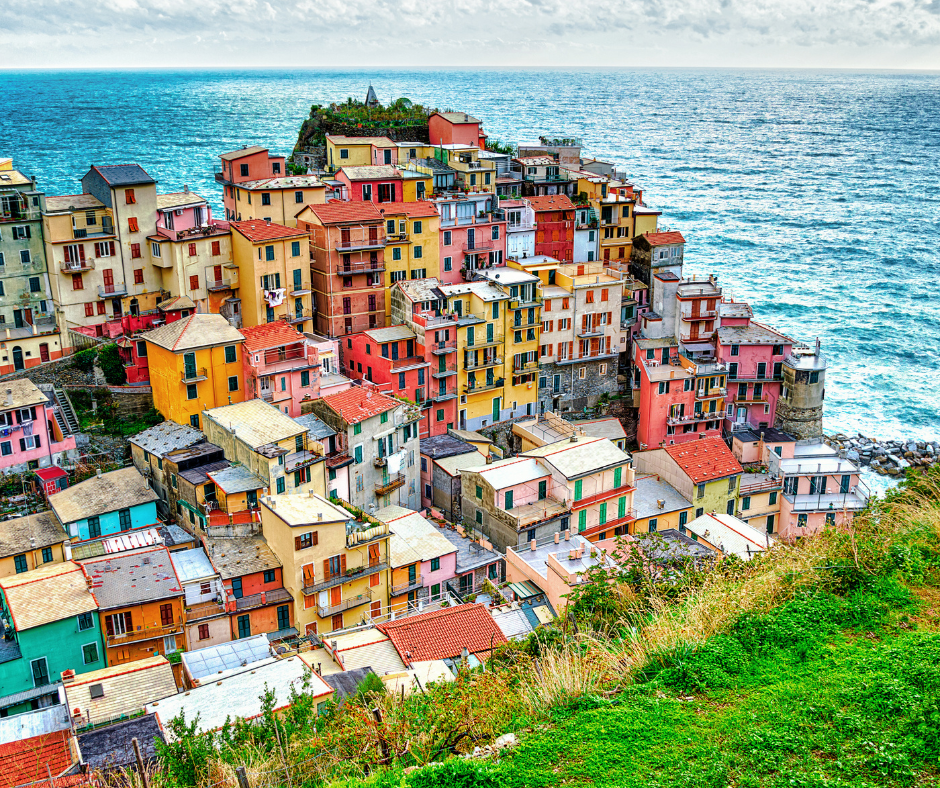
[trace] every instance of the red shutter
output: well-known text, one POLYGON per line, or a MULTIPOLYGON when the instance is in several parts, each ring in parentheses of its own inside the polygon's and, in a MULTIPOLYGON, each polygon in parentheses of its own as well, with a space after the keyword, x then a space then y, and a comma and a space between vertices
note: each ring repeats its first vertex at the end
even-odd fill
POLYGON ((129 632, 133 630, 132 620, 130 612, 124 612, 122 615, 124 616, 125 630, 129 632))
POLYGON ((138 222, 136 217, 129 217, 128 222, 129 232, 139 232, 138 222))
POLYGON ((97 314, 101 315, 105 314, 105 305, 103 301, 98 301, 97 304, 97 314))
POLYGON ((189 246, 189 256, 196 256, 196 244, 194 243, 190 243, 189 246))
POLYGON ((114 241, 109 241, 109 248, 110 256, 114 256, 115 254, 115 246, 114 241))
POLYGON ((103 269, 102 273, 103 277, 104 285, 107 287, 113 287, 113 269, 103 269))
POLYGON ((220 247, 220 241, 212 241, 212 256, 218 256, 221 254, 220 247))
POLYGON ((303 575, 303 582, 305 587, 313 586, 315 582, 314 569, 314 565, 312 564, 307 564, 302 567, 303 575))
POLYGON ((85 254, 84 246, 83 244, 78 246, 79 252, 79 257, 80 261, 84 263, 86 259, 85 254))
MULTIPOLYGON (((72 278, 72 282, 73 290, 83 290, 83 280, 81 274, 73 274, 72 278)), ((89 304, 85 306, 91 306, 89 304)))
POLYGON ((198 275, 190 275, 190 289, 195 290, 199 289, 199 280, 198 275))
POLYGON ((71 253, 71 247, 65 245, 64 250, 64 258, 66 263, 72 262, 71 253))

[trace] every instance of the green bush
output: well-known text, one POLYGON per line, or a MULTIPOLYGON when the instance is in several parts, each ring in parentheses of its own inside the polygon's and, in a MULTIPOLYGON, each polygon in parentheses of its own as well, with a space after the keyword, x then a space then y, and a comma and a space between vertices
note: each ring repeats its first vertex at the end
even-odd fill
POLYGON ((86 373, 90 373, 92 371, 96 357, 98 353, 98 348, 90 348, 85 350, 74 353, 71 358, 72 365, 77 368, 86 373))
POLYGON ((492 764, 459 758, 449 760, 441 764, 430 765, 411 774, 408 783, 409 788, 499 788, 504 783, 500 778, 500 769, 492 764))
POLYGON ((104 374, 106 382, 110 385, 123 385, 126 381, 125 368, 116 344, 109 344, 100 349, 98 355, 98 362, 104 374))

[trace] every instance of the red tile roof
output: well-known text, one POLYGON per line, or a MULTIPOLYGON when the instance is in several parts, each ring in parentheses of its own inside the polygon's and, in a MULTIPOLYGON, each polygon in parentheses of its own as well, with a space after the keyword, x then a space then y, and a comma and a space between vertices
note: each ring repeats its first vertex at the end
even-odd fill
POLYGON ((386 214, 395 215, 405 214, 410 218, 433 217, 440 216, 433 203, 426 201, 417 201, 415 202, 404 202, 391 204, 386 210, 386 214))
POLYGON ((535 211, 574 210, 575 206, 567 195, 546 195, 538 196, 526 197, 535 211))
POLYGON ((302 334, 284 320, 274 322, 245 328, 240 330, 245 338, 244 351, 251 352, 281 346, 304 340, 302 334))
POLYGON ((667 232, 647 233, 644 236, 651 246, 655 246, 676 244, 685 243, 685 239, 679 231, 665 231, 667 232))
POLYGON ((303 236, 308 235, 305 231, 266 221, 262 219, 254 219, 250 220, 231 222, 231 227, 236 230, 249 240, 253 242, 261 242, 303 236))
POLYGON ((471 654, 488 653, 494 646, 508 641, 482 604, 467 604, 420 614, 379 625, 378 629, 387 635, 403 660, 407 662, 416 662, 459 657, 465 646, 471 654))
POLYGON ((720 437, 709 437, 677 445, 664 447, 666 451, 695 484, 743 473, 742 467, 720 437))
POLYGON ((45 779, 48 786, 48 777, 47 764, 54 777, 63 773, 73 764, 68 745, 69 731, 58 731, 26 739, 10 742, 0 745, 0 763, 4 764, 0 772, 0 788, 11 788, 22 784, 45 779))
POLYGON ((369 386, 354 386, 349 389, 323 398, 323 400, 349 424, 354 424, 392 409, 403 403, 383 394, 373 387, 369 386))
POLYGON ((381 221, 383 216, 373 202, 347 202, 332 200, 323 204, 312 204, 308 206, 309 210, 320 219, 323 224, 335 224, 361 222, 374 222, 381 221))

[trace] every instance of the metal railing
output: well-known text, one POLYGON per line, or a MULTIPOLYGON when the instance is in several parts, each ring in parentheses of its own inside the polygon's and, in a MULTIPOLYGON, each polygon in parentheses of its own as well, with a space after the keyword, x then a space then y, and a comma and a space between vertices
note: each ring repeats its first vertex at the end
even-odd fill
POLYGON ((318 606, 318 615, 323 618, 372 602, 372 591, 368 589, 363 592, 355 596, 345 599, 334 605, 318 606))
POLYGON ((504 386, 504 378, 498 378, 490 382, 482 383, 472 383, 468 382, 464 387, 465 392, 470 393, 476 393, 493 390, 504 386))
POLYGON ((218 280, 210 280, 206 282, 206 286, 207 290, 212 291, 228 289, 231 289, 232 282, 231 279, 222 279, 218 280))
POLYGON ((521 361, 514 361, 513 370, 517 373, 535 372, 538 371, 540 366, 538 361, 529 361, 525 362, 521 361))
POLYGON ((85 258, 87 259, 76 261, 63 261, 60 265, 60 270, 64 273, 69 273, 84 272, 94 270, 95 266, 95 258, 85 258))
POLYGON ((417 589, 423 587, 423 578, 419 573, 413 580, 409 579, 407 582, 394 585, 390 588, 391 595, 397 595, 404 594, 417 589))
POLYGON ((236 611, 242 611, 269 605, 288 602, 292 600, 291 594, 285 588, 278 588, 270 591, 249 595, 235 600, 236 606, 236 611))
POLYGON ((98 286, 98 291, 99 297, 106 297, 127 295, 127 288, 125 284, 111 284, 109 285, 102 285, 98 286))
POLYGON ((407 480, 404 472, 400 472, 389 476, 387 480, 375 483, 374 487, 376 495, 386 495, 403 486, 407 480))
POLYGON ((224 603, 216 602, 204 602, 185 608, 184 612, 187 623, 188 622, 223 614, 226 612, 224 603))
POLYGON ((349 569, 344 573, 335 574, 320 582, 307 586, 303 587, 303 593, 309 595, 369 576, 388 569, 388 564, 385 560, 357 568, 349 569))
POLYGON ((371 238, 343 240, 336 242, 335 247, 336 251, 345 252, 359 250, 366 250, 384 248, 386 244, 386 237, 379 237, 371 238))
POLYGON ((389 535, 389 529, 387 524, 379 522, 367 529, 349 531, 346 535, 346 544, 349 548, 365 545, 389 535))
POLYGON ((385 270, 384 261, 378 260, 374 262, 370 261, 364 261, 344 263, 340 264, 336 269, 337 275, 347 275, 363 273, 380 272, 385 270))
POLYGON ((472 370, 488 368, 502 365, 504 363, 503 358, 497 357, 485 358, 479 361, 477 361, 471 357, 468 356, 464 365, 465 370, 472 370))
POLYGON ((162 625, 138 627, 136 630, 119 634, 107 635, 106 640, 108 647, 117 645, 145 640, 153 639, 179 633, 183 623, 181 618, 178 617, 173 623, 162 625))
POLYGON ((184 369, 181 375, 181 381, 185 383, 191 382, 195 382, 207 379, 207 368, 198 368, 196 369, 184 369))

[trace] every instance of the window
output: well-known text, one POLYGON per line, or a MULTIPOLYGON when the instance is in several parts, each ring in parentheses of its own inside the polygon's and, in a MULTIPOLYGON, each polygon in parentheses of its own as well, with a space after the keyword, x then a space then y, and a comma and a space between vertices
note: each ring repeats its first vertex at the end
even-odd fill
POLYGON ((198 626, 198 640, 207 640, 209 637, 209 624, 202 624, 198 626))
POLYGON ((357 423, 353 425, 353 434, 356 435, 360 435, 362 430, 362 426, 361 423, 357 423))
POLYGON ((649 532, 653 532, 657 531, 658 525, 658 518, 651 518, 649 521, 649 532))
POLYGON ((49 675, 47 662, 45 657, 31 661, 31 670, 34 686, 37 687, 44 686, 49 684, 49 675))
POLYGON ((431 571, 440 571, 440 558, 432 558, 430 563, 430 567, 431 571))
POLYGON ((775 505, 777 502, 777 491, 773 491, 769 493, 768 502, 769 505, 775 505))
POLYGON ((136 204, 135 190, 133 189, 129 188, 125 190, 125 204, 136 204))
MULTIPOLYGON (((199 414, 194 414, 190 416, 190 425, 196 429, 200 429, 199 414)), ((195 385, 191 387, 195 390, 195 385)))
POLYGON ((40 292, 41 288, 40 279, 37 277, 29 277, 29 286, 30 292, 40 292))
POLYGON ((804 513, 802 514, 798 514, 797 526, 803 528, 807 527, 808 515, 804 513))
POLYGON ((275 260, 275 248, 272 244, 265 247, 265 261, 271 261, 275 260))
POLYGON ((504 507, 507 511, 513 509, 514 496, 512 490, 507 490, 504 495, 504 507))
POLYGON ((98 644, 94 642, 93 643, 87 644, 82 647, 83 659, 85 665, 91 664, 99 661, 98 644))
POLYGON ((25 554, 21 554, 14 557, 15 570, 16 573, 24 573, 28 571, 28 567, 27 560, 25 554))
POLYGON ((141 258, 141 249, 139 243, 131 243, 131 255, 132 259, 137 259, 141 258))
POLYGON ((191 258, 197 256, 197 245, 194 243, 188 243, 188 254, 191 258))
MULTIPOLYGON (((413 257, 416 259, 421 259, 423 256, 423 247, 419 245, 416 245, 413 250, 413 257)), ((414 278, 424 278, 423 276, 421 277, 411 277, 414 278)))
POLYGON ((818 382, 819 378, 819 371, 811 371, 809 377, 809 383, 814 384, 818 382))
POLYGON ((290 628, 290 609, 288 605, 281 605, 277 607, 277 622, 278 630, 284 630, 290 628))
MULTIPOLYGON (((82 276, 81 274, 72 274, 72 290, 83 290, 84 288, 82 276)), ((86 304, 86 316, 88 313, 87 307, 91 306, 91 304, 86 304)))
POLYGON ((51 547, 46 547, 42 549, 42 559, 43 563, 48 563, 54 560, 53 552, 51 547))
POLYGON ((236 346, 230 345, 225 347, 224 351, 225 357, 225 363, 236 363, 236 346))
POLYGON ((77 616, 78 631, 85 631, 94 628, 94 614, 91 612, 84 612, 77 616))
POLYGON ((198 275, 191 275, 189 278, 189 288, 192 290, 199 290, 199 279, 198 275))
POLYGON ((90 538, 96 538, 101 536, 100 519, 96 515, 87 519, 90 538))
POLYGON ((480 485, 476 485, 475 489, 475 493, 476 497, 478 500, 482 500, 482 488, 480 485))
POLYGON ((270 193, 263 192, 261 195, 261 205, 266 206, 271 205, 271 200, 270 193))
POLYGON ((300 241, 293 241, 291 245, 291 254, 293 257, 297 257, 301 255, 300 245, 300 241))
POLYGON ((229 376, 228 381, 228 391, 233 392, 238 391, 239 387, 239 376, 229 376))
POLYGON ((138 222, 136 217, 128 217, 128 231, 134 233, 139 232, 138 222))
POLYGON ((750 509, 751 501, 751 496, 743 496, 741 499, 741 510, 746 511, 750 509))
POLYGON ((221 256, 221 248, 220 241, 212 241, 211 248, 211 252, 212 256, 221 256))
POLYGON ((276 490, 278 494, 284 493, 286 490, 286 478, 282 476, 277 478, 276 483, 276 490))
POLYGON ((354 452, 354 456, 356 464, 361 464, 363 461, 363 448, 361 444, 355 447, 354 452))
POLYGON ((599 507, 599 524, 602 525, 606 523, 607 519, 607 502, 602 502, 599 507))
POLYGON ((130 530, 132 526, 130 509, 124 508, 119 511, 120 531, 125 531, 130 530))
POLYGON ((827 526, 835 526, 835 512, 827 512, 826 514, 825 521, 827 526))
POLYGON ((144 284, 144 274, 143 269, 134 269, 133 273, 134 275, 134 284, 144 284))
POLYGON ((187 384, 187 399, 190 400, 196 399, 198 395, 197 386, 196 384, 187 384))
POLYGON ((705 494, 705 490, 706 486, 704 482, 697 485, 697 498, 703 498, 705 494))
MULTIPOLYGON (((385 425, 388 421, 388 411, 386 411, 380 414, 380 423, 385 425)), ((423 371, 424 370, 419 370, 419 373, 423 371)), ((424 382, 420 380, 419 378, 419 382, 424 382)))
POLYGON ((681 529, 687 524, 688 512, 682 511, 679 516, 679 523, 681 529))
POLYGON ((345 159, 349 158, 349 153, 348 149, 340 149, 339 151, 339 155, 340 159, 345 159))

